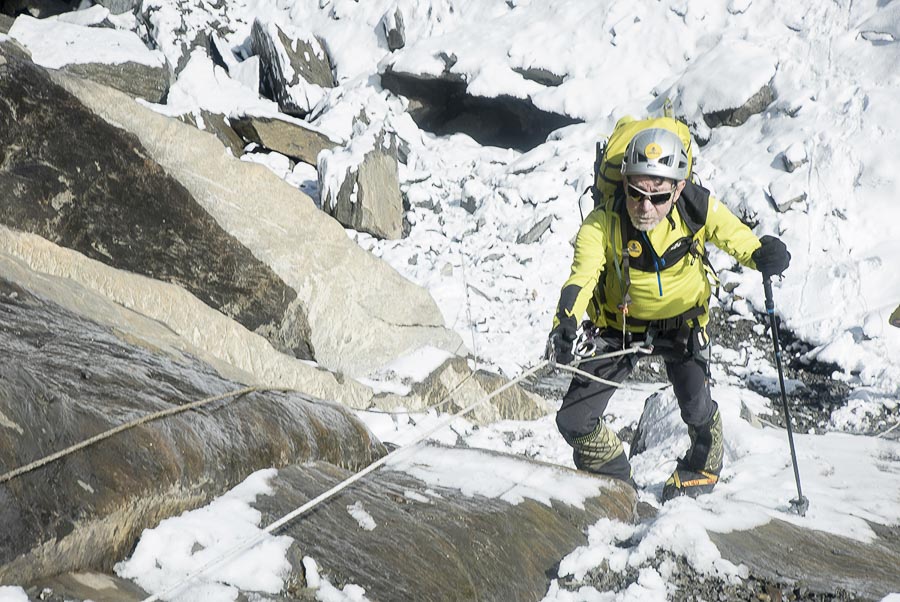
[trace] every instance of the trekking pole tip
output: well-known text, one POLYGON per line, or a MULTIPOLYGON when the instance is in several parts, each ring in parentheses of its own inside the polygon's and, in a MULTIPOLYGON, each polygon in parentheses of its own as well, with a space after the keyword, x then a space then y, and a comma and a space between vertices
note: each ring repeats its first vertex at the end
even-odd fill
POLYGON ((800 495, 797 499, 790 500, 790 504, 795 512, 802 517, 805 517, 806 512, 809 507, 809 500, 804 496, 800 495))

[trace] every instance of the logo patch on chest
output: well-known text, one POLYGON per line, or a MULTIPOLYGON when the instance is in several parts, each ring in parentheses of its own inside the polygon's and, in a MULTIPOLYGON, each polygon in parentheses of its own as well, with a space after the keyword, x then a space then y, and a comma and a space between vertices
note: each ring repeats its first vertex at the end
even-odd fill
POLYGON ((636 240, 631 239, 627 242, 626 249, 630 257, 635 258, 639 257, 642 253, 642 247, 640 243, 636 240))

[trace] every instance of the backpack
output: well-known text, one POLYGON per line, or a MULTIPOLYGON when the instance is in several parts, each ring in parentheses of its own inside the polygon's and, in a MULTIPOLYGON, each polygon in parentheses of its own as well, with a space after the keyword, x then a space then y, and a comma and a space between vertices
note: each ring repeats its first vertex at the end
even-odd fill
POLYGON ((611 135, 606 140, 598 142, 594 167, 594 185, 591 190, 595 208, 605 204, 613 199, 617 185, 622 181, 621 167, 627 145, 636 133, 646 129, 661 128, 674 132, 680 137, 687 153, 688 165, 687 180, 692 181, 692 140, 688 126, 674 117, 666 116, 639 120, 631 116, 625 116, 618 120, 611 135))

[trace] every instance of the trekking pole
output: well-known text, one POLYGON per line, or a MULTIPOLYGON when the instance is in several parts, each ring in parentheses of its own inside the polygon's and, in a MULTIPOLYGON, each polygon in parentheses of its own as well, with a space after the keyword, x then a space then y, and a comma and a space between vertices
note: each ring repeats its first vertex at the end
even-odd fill
POLYGON ((801 486, 797 460, 792 432, 791 419, 786 394, 783 373, 777 323, 774 311, 774 304, 770 277, 764 277, 763 282, 765 294, 765 305, 770 321, 774 351, 778 374, 783 405, 794 474, 798 493, 798 498, 790 501, 791 506, 800 516, 804 516, 809 505, 808 499, 803 496, 801 486))

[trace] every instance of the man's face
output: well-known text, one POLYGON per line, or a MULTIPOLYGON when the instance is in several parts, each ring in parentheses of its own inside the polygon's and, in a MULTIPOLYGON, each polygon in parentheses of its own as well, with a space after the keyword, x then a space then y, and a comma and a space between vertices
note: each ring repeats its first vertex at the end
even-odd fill
POLYGON ((625 177, 626 203, 627 211, 634 227, 641 231, 649 231, 656 227, 666 216, 677 199, 685 185, 685 181, 676 182, 670 179, 643 175, 625 177))

